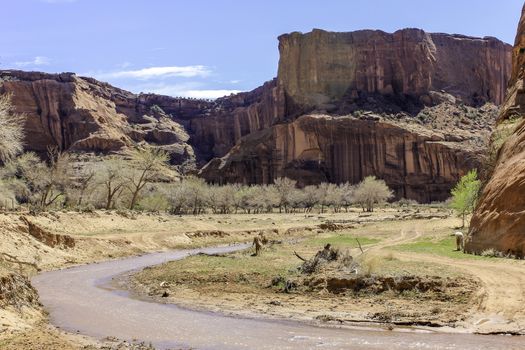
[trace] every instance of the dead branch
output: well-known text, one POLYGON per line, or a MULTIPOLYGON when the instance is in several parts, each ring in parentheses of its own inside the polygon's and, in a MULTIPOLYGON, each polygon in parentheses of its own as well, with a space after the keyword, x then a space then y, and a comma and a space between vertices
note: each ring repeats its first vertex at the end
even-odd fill
POLYGON ((308 261, 302 257, 295 251, 294 250, 294 255, 298 258, 304 262, 308 261))
POLYGON ((18 260, 16 257, 9 254, 8 253, 0 252, 4 257, 3 258, 6 262, 13 263, 21 265, 27 265, 32 267, 38 271, 40 271, 40 268, 36 265, 38 264, 22 261, 18 260))
POLYGON ((363 255, 364 252, 360 243, 358 239, 359 238, 355 238, 358 244, 360 250, 363 255))

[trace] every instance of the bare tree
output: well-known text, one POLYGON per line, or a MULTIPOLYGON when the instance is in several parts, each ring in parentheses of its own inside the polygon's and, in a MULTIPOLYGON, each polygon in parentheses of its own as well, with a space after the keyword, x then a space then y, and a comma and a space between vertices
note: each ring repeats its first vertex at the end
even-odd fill
POLYGON ((85 197, 88 191, 95 182, 95 170, 91 164, 87 164, 75 170, 75 174, 73 175, 71 189, 68 194, 68 202, 72 203, 79 207, 83 205, 85 197))
POLYGON ((393 197, 393 194, 386 184, 384 180, 379 180, 374 176, 367 176, 362 182, 357 185, 354 195, 354 199, 356 203, 360 204, 364 212, 365 211, 372 212, 374 208, 374 205, 381 203, 393 197))
POLYGON ((9 95, 0 95, 0 159, 5 162, 11 159, 23 151, 23 140, 24 136, 23 127, 25 118, 21 115, 14 112, 13 107, 11 103, 11 99, 9 95))
POLYGON ((303 203, 305 210, 305 212, 311 212, 314 207, 319 203, 318 191, 318 187, 317 186, 309 185, 311 186, 307 186, 302 190, 303 196, 303 203))
POLYGON ((35 154, 30 154, 24 158, 20 165, 21 172, 23 177, 27 182, 28 188, 32 195, 32 200, 40 209, 45 209, 55 203, 60 199, 65 197, 67 190, 71 183, 71 174, 70 159, 68 154, 60 151, 57 147, 48 147, 48 162, 43 162, 35 154))
POLYGON ((291 196, 293 192, 296 187, 296 181, 285 177, 282 177, 275 179, 274 183, 276 188, 279 195, 279 200, 278 204, 279 208, 279 212, 282 212, 283 207, 286 213, 291 202, 291 196))
POLYGON ((123 158, 119 156, 110 156, 97 164, 95 170, 95 183, 102 185, 104 188, 105 208, 108 210, 113 208, 116 200, 122 192, 126 183, 126 180, 123 176, 123 171, 125 168, 125 162, 123 158))
POLYGON ((161 171, 166 169, 169 158, 167 152, 157 148, 147 147, 131 149, 127 154, 130 158, 130 169, 125 172, 124 176, 128 181, 128 188, 131 194, 131 198, 129 208, 134 209, 138 201, 140 193, 146 184, 150 183, 158 176, 161 171))

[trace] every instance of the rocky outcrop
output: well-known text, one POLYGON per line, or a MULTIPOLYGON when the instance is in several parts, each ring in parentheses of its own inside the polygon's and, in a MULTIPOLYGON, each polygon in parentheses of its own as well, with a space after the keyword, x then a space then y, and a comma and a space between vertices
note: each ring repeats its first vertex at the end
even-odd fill
POLYGON ((496 147, 502 143, 497 153, 493 172, 481 195, 479 203, 471 221, 470 229, 466 244, 465 251, 479 253, 488 248, 493 248, 505 254, 510 254, 521 258, 525 257, 525 118, 525 55, 525 6, 520 21, 513 54, 512 76, 505 102, 502 107, 498 128, 494 135, 493 142, 496 147))
POLYGON ((274 179, 285 176, 297 180, 301 186, 323 182, 340 183, 344 182, 357 183, 370 174, 384 179, 395 192, 397 196, 416 199, 422 202, 442 201, 448 198, 450 189, 466 171, 479 165, 475 152, 459 142, 446 141, 448 136, 438 133, 430 133, 419 130, 408 124, 404 126, 374 117, 355 118, 351 116, 339 117, 324 115, 305 115, 290 123, 282 124, 251 134, 243 139, 223 158, 214 160, 202 169, 201 174, 208 180, 217 182, 262 183, 271 183, 274 179))
POLYGON ((0 93, 11 94, 16 111, 26 116, 26 149, 44 154, 49 146, 57 146, 64 150, 104 153, 116 152, 139 142, 146 142, 164 149, 170 153, 174 165, 188 161, 203 164, 212 158, 225 155, 242 136, 269 127, 284 118, 284 95, 274 79, 253 91, 213 101, 179 98, 150 94, 137 95, 91 78, 79 77, 72 73, 52 74, 17 71, 0 71, 0 93))
POLYGON ((464 36, 435 33, 431 34, 418 29, 403 29, 392 34, 379 31, 367 30, 345 33, 335 33, 316 29, 306 34, 296 32, 278 37, 280 56, 278 75, 279 82, 290 99, 289 106, 311 107, 329 109, 338 101, 344 98, 358 98, 361 93, 378 93, 384 95, 391 95, 415 97, 427 101, 429 92, 445 90, 469 104, 480 105, 489 102, 499 104, 503 101, 507 82, 510 74, 511 47, 495 38, 473 38, 464 36))
POLYGON ((280 59, 278 77, 255 90, 211 101, 179 98, 149 94, 134 94, 95 80, 70 73, 58 74, 12 71, 0 71, 0 93, 11 93, 17 111, 26 114, 26 148, 43 154, 50 145, 76 152, 112 153, 145 142, 169 151, 173 164, 188 164, 203 168, 201 174, 212 182, 270 183, 278 176, 294 177, 302 184, 313 184, 323 181, 356 183, 369 174, 384 178, 398 195, 426 202, 446 199, 452 185, 463 174, 479 164, 478 155, 486 143, 483 138, 491 131, 495 107, 477 108, 486 102, 501 103, 510 68, 511 47, 493 38, 473 38, 457 35, 431 34, 415 29, 406 29, 391 34, 378 31, 361 31, 349 33, 334 33, 317 30, 307 34, 293 33, 279 37, 280 59))
POLYGON ((275 79, 252 91, 219 99, 213 109, 205 115, 198 118, 193 118, 188 126, 195 144, 203 159, 210 160, 210 156, 215 157, 222 157, 243 137, 253 132, 262 130, 282 121, 286 118, 284 92, 275 79))
POLYGON ((79 77, 71 73, 49 74, 34 72, 8 71, 0 71, 0 93, 10 93, 16 111, 23 114, 26 118, 25 130, 27 150, 44 154, 49 146, 56 146, 63 150, 79 152, 111 153, 117 152, 138 142, 145 141, 168 150, 177 163, 193 157, 193 149, 187 142, 189 137, 182 126, 168 116, 156 105, 152 103, 141 104, 138 96, 92 79, 79 77))

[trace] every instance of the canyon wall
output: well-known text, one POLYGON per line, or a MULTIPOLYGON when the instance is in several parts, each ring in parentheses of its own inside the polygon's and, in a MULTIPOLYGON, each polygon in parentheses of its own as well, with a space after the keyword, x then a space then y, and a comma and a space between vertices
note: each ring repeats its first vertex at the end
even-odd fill
POLYGON ((306 34, 294 33, 279 36, 280 56, 277 85, 283 91, 286 117, 271 127, 241 138, 226 156, 213 160, 201 170, 201 175, 211 182, 271 183, 277 177, 286 176, 297 180, 301 185, 314 184, 324 181, 357 183, 368 175, 375 175, 386 180, 397 196, 428 202, 447 199, 453 186, 468 170, 478 167, 497 113, 492 109, 486 114, 482 107, 485 103, 502 104, 511 68, 512 47, 494 38, 473 38, 459 35, 433 34, 416 29, 405 29, 392 34, 369 30, 346 33, 335 33, 318 30, 306 34), (372 113, 372 120, 360 120, 363 113, 372 113), (439 106, 436 110, 428 111, 435 106, 439 106))
POLYGON ((513 52, 513 59, 512 76, 507 93, 506 99, 502 107, 498 126, 493 138, 493 144, 495 148, 502 144, 497 153, 492 176, 484 188, 477 207, 472 219, 465 249, 467 252, 480 253, 486 249, 492 248, 503 253, 515 255, 523 259, 525 255, 525 121, 523 117, 525 113, 525 6, 520 22, 513 52))
POLYGON ((201 175, 210 180, 221 183, 234 182, 247 184, 256 183, 270 183, 277 177, 287 177, 296 179, 301 186, 326 182, 340 183, 345 182, 357 183, 367 176, 374 175, 385 180, 398 197, 412 198, 424 202, 442 201, 448 198, 451 185, 467 170, 479 165, 475 152, 470 151, 459 142, 447 142, 444 136, 440 134, 419 133, 387 121, 368 120, 351 117, 336 117, 325 115, 304 115, 290 123, 277 125, 269 129, 254 133, 244 138, 224 158, 214 160, 202 169, 201 175))
POLYGON ((79 77, 72 73, 52 74, 17 71, 0 71, 0 93, 9 93, 16 111, 26 117, 26 150, 44 154, 49 146, 56 146, 63 150, 102 153, 117 152, 139 142, 145 142, 167 150, 171 155, 173 164, 189 161, 202 165, 214 157, 224 156, 240 138, 252 132, 269 127, 284 117, 284 96, 281 89, 277 87, 276 80, 270 81, 254 91, 212 101, 180 98, 150 94, 134 94, 91 78, 79 77))
POLYGON ((485 102, 502 103, 504 87, 511 70, 511 47, 493 38, 472 38, 458 35, 430 34, 414 28, 390 34, 379 31, 361 31, 349 33, 333 33, 317 30, 307 34, 292 33, 279 37, 280 60, 278 77, 255 90, 210 101, 169 97, 152 94, 134 94, 90 78, 76 76, 71 73, 55 74, 15 71, 0 71, 0 93, 11 93, 16 110, 26 116, 26 149, 44 154, 49 145, 76 152, 114 153, 143 142, 170 152, 172 164, 191 164, 202 169, 201 174, 211 182, 271 183, 276 177, 289 176, 306 185, 323 181, 356 183, 369 174, 384 178, 398 195, 424 202, 446 199, 450 189, 460 176, 479 164, 479 154, 486 144, 483 137, 490 132, 493 121, 494 107, 480 108, 485 102))
POLYGON ((347 96, 356 96, 360 93, 377 93, 385 95, 405 95, 415 97, 426 97, 429 91, 438 91, 445 90, 469 104, 481 105, 486 102, 493 102, 499 104, 503 101, 507 82, 510 75, 510 46, 494 38, 473 38, 459 35, 433 34, 417 29, 403 29, 392 34, 379 31, 367 30, 345 33, 336 33, 316 29, 307 34, 293 33, 280 36, 279 41, 280 56, 278 78, 292 104, 322 108, 347 96))

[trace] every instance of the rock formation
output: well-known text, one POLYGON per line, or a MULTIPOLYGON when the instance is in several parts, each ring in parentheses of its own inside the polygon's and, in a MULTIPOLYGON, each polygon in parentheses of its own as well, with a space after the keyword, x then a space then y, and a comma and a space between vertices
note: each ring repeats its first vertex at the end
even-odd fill
POLYGON ((298 180, 300 186, 324 182, 346 182, 357 183, 367 176, 374 175, 384 179, 395 192, 397 196, 416 199, 422 202, 443 201, 449 197, 450 188, 465 171, 478 166, 477 148, 468 146, 467 138, 474 138, 472 134, 465 137, 454 138, 451 134, 435 131, 431 132, 420 125, 384 120, 378 116, 370 115, 359 118, 352 116, 304 115, 290 123, 280 124, 245 137, 223 158, 214 160, 202 169, 201 174, 206 178, 221 183, 230 182, 249 183, 270 183, 276 178, 284 176, 298 180))
POLYGON ((431 34, 418 29, 403 29, 392 34, 379 31, 366 30, 347 33, 335 33, 316 29, 307 34, 295 33, 279 36, 280 56, 278 78, 294 105, 319 107, 328 106, 346 96, 356 96, 360 93, 378 93, 384 95, 404 95, 426 98, 429 92, 444 90, 460 98, 466 103, 479 105, 489 101, 499 104, 503 101, 506 86, 510 73, 510 46, 494 38, 473 38, 459 35, 431 34))
POLYGON ((479 109, 485 102, 500 104, 510 70, 511 47, 493 38, 478 39, 456 35, 430 34, 412 28, 390 34, 379 31, 361 31, 350 33, 333 33, 317 30, 307 34, 294 33, 281 36, 279 46, 281 54, 278 77, 253 91, 209 101, 145 94, 134 94, 95 80, 70 73, 56 74, 0 70, 0 93, 11 93, 17 111, 26 114, 26 149, 43 154, 50 145, 69 151, 104 153, 118 152, 137 143, 146 142, 170 152, 172 164, 206 165, 200 173, 211 182, 271 183, 276 177, 289 176, 306 185, 325 181, 354 183, 371 174, 385 179, 398 195, 425 202, 445 199, 451 187, 461 175, 479 164, 478 154, 485 144, 483 138, 490 133, 495 111, 491 104, 479 109))
POLYGON ((57 146, 64 150, 101 153, 116 152, 138 142, 146 142, 165 149, 171 154, 173 163, 178 164, 187 161, 204 164, 212 158, 225 155, 240 138, 254 131, 263 129, 284 118, 284 95, 274 79, 254 91, 212 101, 169 97, 152 94, 137 95, 91 78, 79 77, 72 73, 52 74, 17 71, 0 71, 0 93, 11 94, 16 111, 26 116, 26 150, 45 153, 48 146, 57 146))
POLYGON ((470 230, 465 249, 469 252, 479 253, 488 248, 492 248, 505 254, 511 254, 521 258, 525 257, 525 121, 523 117, 525 113, 525 6, 520 21, 513 54, 512 76, 509 85, 505 102, 502 107, 498 126, 493 138, 493 146, 497 152, 493 172, 481 195, 479 203, 471 221, 470 230))
POLYGON ((511 47, 494 38, 473 38, 457 35, 431 34, 415 29, 407 29, 390 34, 379 31, 361 31, 349 33, 333 33, 317 30, 307 34, 293 33, 281 36, 278 87, 284 91, 285 118, 271 127, 242 138, 226 156, 213 160, 201 170, 201 175, 213 182, 271 183, 277 177, 285 176, 293 178, 303 185, 324 181, 357 183, 368 175, 375 175, 386 180, 398 195, 426 202, 448 199, 451 188, 464 173, 480 165, 480 153, 484 148, 497 114, 493 107, 476 108, 488 102, 499 104, 503 101, 504 92, 510 72, 511 47))
POLYGON ((193 157, 192 147, 187 144, 189 137, 182 126, 164 114, 162 110, 153 104, 141 105, 135 95, 88 78, 81 78, 71 73, 54 74, 14 71, 0 71, 0 92, 10 94, 16 111, 23 114, 26 118, 25 130, 26 134, 26 149, 42 154, 51 146, 56 146, 63 150, 87 152, 107 153, 119 151, 135 142, 147 141, 159 147, 166 148, 178 162, 193 157))

